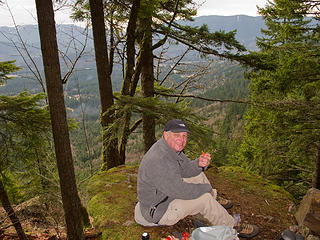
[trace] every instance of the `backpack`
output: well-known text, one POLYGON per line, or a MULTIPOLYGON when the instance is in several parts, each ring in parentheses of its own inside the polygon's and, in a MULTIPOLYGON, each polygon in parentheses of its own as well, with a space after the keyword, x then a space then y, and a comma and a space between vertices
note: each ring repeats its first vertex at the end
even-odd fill
POLYGON ((208 227, 200 227, 193 230, 191 235, 190 240, 240 240, 237 236, 237 232, 233 229, 227 226, 212 226, 208 227))

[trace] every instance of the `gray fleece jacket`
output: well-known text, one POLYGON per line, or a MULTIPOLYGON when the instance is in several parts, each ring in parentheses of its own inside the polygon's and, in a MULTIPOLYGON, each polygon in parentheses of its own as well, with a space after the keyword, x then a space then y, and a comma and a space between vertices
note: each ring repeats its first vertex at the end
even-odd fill
POLYGON ((188 200, 197 198, 205 193, 209 193, 213 190, 210 184, 200 184, 186 183, 182 179, 196 176, 200 174, 202 170, 202 168, 198 166, 198 159, 193 161, 186 157, 183 152, 176 153, 167 143, 163 137, 155 143, 144 156, 140 164, 138 173, 137 186, 138 199, 140 203, 141 212, 145 219, 150 222, 157 223, 167 210, 169 203, 175 199, 181 199, 188 200))

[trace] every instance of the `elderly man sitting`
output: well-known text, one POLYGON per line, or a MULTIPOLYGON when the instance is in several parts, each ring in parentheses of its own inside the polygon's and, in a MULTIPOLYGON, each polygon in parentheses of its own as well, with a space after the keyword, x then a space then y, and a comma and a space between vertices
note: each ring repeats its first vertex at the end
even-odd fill
POLYGON ((258 234, 258 228, 254 225, 242 224, 234 219, 220 203, 222 203, 227 208, 232 206, 231 202, 221 198, 217 198, 217 192, 211 185, 203 171, 210 165, 211 157, 209 153, 205 153, 195 160, 191 160, 184 154, 183 149, 186 147, 189 130, 186 122, 178 119, 174 119, 167 122, 165 126, 163 136, 150 148, 141 161, 138 174, 137 192, 139 201, 136 207, 135 214, 135 218, 138 223, 149 226, 164 225, 174 225, 180 220, 189 215, 195 215, 199 213, 213 225, 222 225, 237 229, 239 236, 249 238, 258 234))

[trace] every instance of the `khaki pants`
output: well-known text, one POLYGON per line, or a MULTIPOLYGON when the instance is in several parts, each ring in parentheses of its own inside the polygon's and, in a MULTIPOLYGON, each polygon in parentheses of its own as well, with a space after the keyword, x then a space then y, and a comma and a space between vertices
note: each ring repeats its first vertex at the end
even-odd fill
MULTIPOLYGON (((213 196, 209 193, 206 193, 196 199, 188 200, 176 199, 172 201, 169 205, 167 210, 159 222, 160 225, 174 225, 180 220, 184 218, 189 215, 195 215, 199 213, 205 218, 213 225, 224 225, 233 228, 234 224, 234 219, 215 199, 217 195, 213 196)), ((210 183, 203 172, 198 175, 198 176, 190 178, 185 178, 184 181, 191 183, 210 183)))

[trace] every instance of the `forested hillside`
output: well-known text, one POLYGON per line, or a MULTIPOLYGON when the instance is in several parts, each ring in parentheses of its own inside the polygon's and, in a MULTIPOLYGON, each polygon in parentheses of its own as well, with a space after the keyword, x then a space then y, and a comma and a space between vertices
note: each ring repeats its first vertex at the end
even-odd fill
MULTIPOLYGON (((72 18, 76 21, 89 24, 86 29, 75 25, 59 26, 54 25, 54 8, 49 1, 36 0, 39 26, 19 26, 15 29, 2 27, 0 37, 0 168, 1 214, 0 237, 10 226, 14 228, 19 239, 27 239, 21 219, 31 217, 35 223, 38 216, 30 215, 23 210, 35 205, 44 209, 38 218, 45 214, 42 223, 55 230, 58 238, 84 239, 83 230, 93 226, 104 234, 102 238, 108 239, 106 233, 117 239, 129 235, 121 232, 127 229, 136 233, 142 229, 125 216, 124 209, 112 202, 118 201, 125 205, 120 194, 129 195, 127 208, 133 208, 136 196, 136 170, 143 155, 163 133, 164 124, 170 119, 179 118, 187 122, 191 132, 184 152, 191 159, 197 158, 202 151, 211 153, 210 180, 216 175, 221 191, 229 186, 225 193, 238 200, 235 207, 248 220, 255 219, 265 232, 272 228, 274 232, 260 235, 259 239, 278 236, 283 228, 289 227, 291 215, 285 215, 290 201, 298 203, 310 187, 320 188, 320 138, 319 22, 319 3, 312 1, 276 1, 259 10, 261 17, 235 16, 202 16, 190 21, 196 14, 190 5, 191 1, 168 1, 149 4, 145 1, 134 0, 121 5, 116 1, 78 1, 72 7, 72 18), (264 204, 276 219, 261 213, 257 207, 264 204), (281 199, 284 208, 277 214, 276 199, 281 199), (121 194, 117 191, 122 183, 126 185, 121 194), (236 183, 242 184, 235 195, 236 183), (263 186, 272 188, 267 193, 263 186), (119 223, 123 224, 121 228, 114 227, 119 223), (250 216, 249 208, 255 208, 250 216), (251 203, 258 198, 259 204, 251 203), (14 205, 20 205, 19 211, 14 205)), ((156 231, 156 236, 165 235, 165 231, 156 231)))

